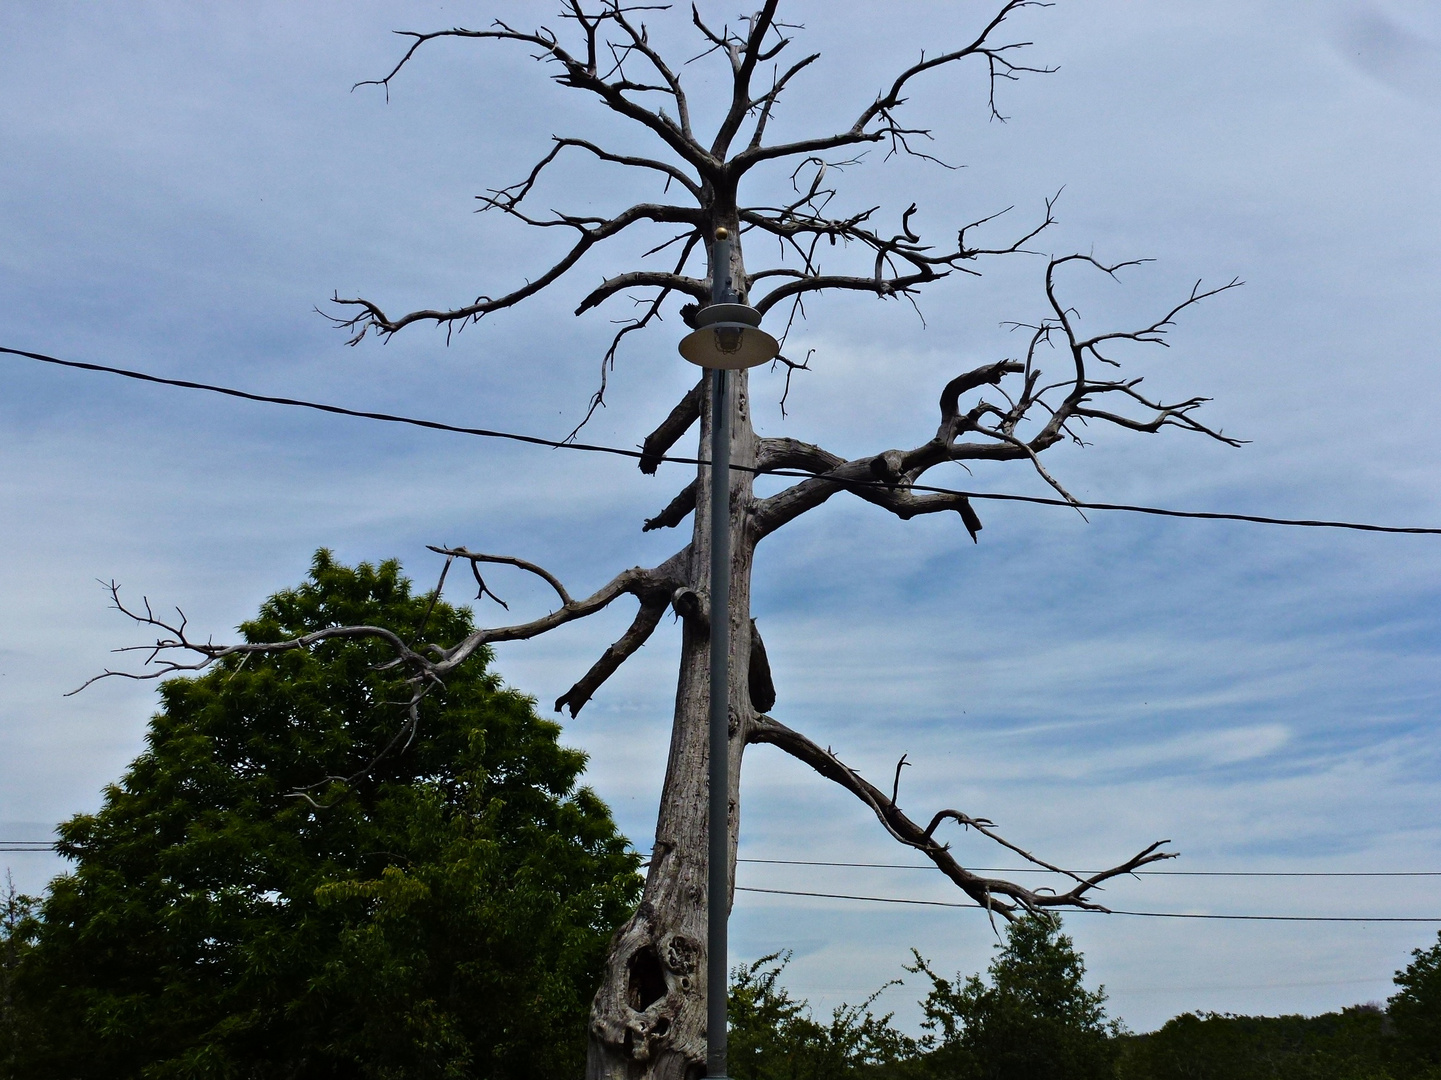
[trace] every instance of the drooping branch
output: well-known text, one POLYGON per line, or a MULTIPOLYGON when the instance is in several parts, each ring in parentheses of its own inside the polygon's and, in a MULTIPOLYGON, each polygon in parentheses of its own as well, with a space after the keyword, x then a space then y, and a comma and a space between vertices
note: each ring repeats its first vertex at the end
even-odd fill
MULTIPOLYGON (((650 597, 663 590, 667 595, 685 582, 685 571, 689 556, 688 547, 653 569, 636 567, 622 572, 590 596, 580 600, 564 599, 560 607, 546 615, 525 623, 504 627, 479 629, 449 649, 429 648, 437 658, 434 664, 435 673, 442 677, 487 644, 533 638, 566 624, 599 612, 622 595, 633 595, 645 602, 650 597)), ((505 563, 538 573, 551 580, 540 568, 510 557, 485 556, 462 548, 443 548, 439 552, 455 559, 505 563)))
POLYGON ((709 287, 706 281, 671 272, 645 271, 632 271, 608 278, 582 300, 573 313, 579 315, 595 308, 612 297, 629 289, 652 287, 683 294, 703 302, 709 297, 709 287))
POLYGON ((555 575, 536 564, 520 558, 472 552, 466 548, 430 547, 446 559, 440 579, 416 633, 423 631, 454 561, 470 563, 482 596, 488 595, 505 606, 487 587, 478 569, 482 565, 509 565, 541 578, 554 590, 562 605, 542 618, 511 626, 477 629, 449 648, 434 644, 415 645, 391 628, 366 625, 339 625, 276 641, 219 644, 190 638, 186 616, 178 609, 174 621, 158 616, 147 599, 142 600, 143 610, 129 607, 121 600, 119 586, 112 581, 107 587, 114 607, 134 622, 160 633, 151 644, 118 648, 117 653, 144 652, 140 671, 106 669, 70 693, 77 693, 100 679, 117 678, 146 681, 199 672, 226 658, 304 651, 330 641, 380 640, 394 656, 377 670, 400 670, 410 688, 409 700, 390 703, 404 706, 404 718, 383 749, 349 776, 328 775, 289 793, 322 808, 311 792, 334 783, 349 784, 372 771, 387 756, 408 747, 419 729, 421 704, 431 692, 443 686, 447 675, 492 642, 527 639, 602 610, 623 594, 635 595, 642 605, 631 627, 556 704, 556 710, 568 705, 573 717, 595 692, 650 636, 673 597, 685 595, 684 573, 690 562, 688 547, 654 569, 635 568, 623 572, 590 596, 576 601, 555 575))
POLYGON ((672 528, 677 526, 696 509, 697 489, 697 482, 693 480, 657 515, 644 521, 642 531, 647 532, 663 528, 672 528))
MULTIPOLYGON (((609 374, 613 369, 618 349, 626 336, 642 330, 659 316, 663 305, 674 289, 674 285, 669 283, 662 286, 650 302, 638 301, 646 304, 646 312, 639 318, 626 321, 615 334, 601 361, 599 386, 593 395, 585 414, 566 439, 574 438, 589 421, 597 409, 604 406, 609 374)), ((693 233, 684 239, 681 252, 671 276, 679 280, 691 253, 700 241, 700 233, 693 233)))
POLYGON ((767 652, 755 620, 753 618, 750 622, 750 640, 751 644, 748 665, 748 694, 753 709, 759 713, 765 713, 775 706, 776 698, 776 691, 767 652))
POLYGON ((650 638, 670 602, 670 592, 663 588, 659 588, 642 596, 641 605, 632 624, 623 636, 611 646, 583 677, 555 702, 555 711, 560 712, 565 708, 569 709, 571 717, 575 717, 596 691, 615 671, 650 638))
POLYGON ((937 494, 918 494, 902 486, 889 486, 877 478, 874 465, 882 455, 846 463, 837 469, 800 482, 769 498, 759 501, 752 516, 752 527, 757 538, 763 538, 807 511, 821 505, 838 492, 847 491, 866 501, 890 511, 905 521, 921 515, 955 511, 974 540, 983 526, 965 495, 937 494))
POLYGON ((761 715, 751 723, 749 741, 776 746, 858 797, 868 806, 892 838, 922 853, 977 904, 1010 920, 1023 912, 1062 907, 1107 911, 1104 906, 1090 899, 1088 895, 1112 878, 1126 875, 1148 864, 1175 857, 1175 853, 1160 850, 1167 841, 1155 842, 1115 867, 1083 877, 1039 859, 999 835, 990 821, 951 810, 940 811, 924 829, 900 809, 894 798, 866 780, 828 750, 768 716, 761 715), (974 829, 1035 865, 1068 877, 1075 884, 1065 892, 1036 891, 1003 879, 984 877, 964 868, 935 835, 938 826, 947 819, 974 829))
MULTIPOLYGON (((474 569, 480 564, 507 565, 520 569, 541 578, 555 590, 563 606, 575 603, 560 581, 551 573, 533 562, 512 556, 504 556, 470 552, 464 548, 450 548, 428 544, 428 550, 447 557, 447 566, 451 560, 458 559, 468 561, 474 569)), ((476 568, 477 579, 482 591, 477 600, 489 591, 480 579, 476 568)))
POLYGON ((681 400, 654 431, 646 437, 641 446, 642 454, 638 464, 641 471, 649 475, 655 474, 663 457, 700 417, 701 401, 705 381, 703 377, 681 400))

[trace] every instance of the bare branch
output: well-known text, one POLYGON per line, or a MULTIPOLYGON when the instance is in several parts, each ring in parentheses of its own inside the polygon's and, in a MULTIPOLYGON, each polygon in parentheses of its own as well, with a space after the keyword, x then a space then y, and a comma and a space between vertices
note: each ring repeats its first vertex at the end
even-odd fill
POLYGON ((565 708, 569 709, 571 717, 575 717, 602 684, 632 655, 645 643, 654 631, 670 602, 670 593, 662 588, 643 596, 640 608, 632 624, 625 634, 607 650, 582 678, 555 702, 555 711, 560 712, 565 708))
POLYGON ((663 457, 671 448, 699 418, 705 380, 703 376, 672 410, 659 427, 646 437, 641 446, 642 455, 639 461, 639 469, 648 475, 655 475, 663 457))
MULTIPOLYGON (((662 77, 677 107, 679 126, 682 135, 694 145, 695 141, 692 132, 688 99, 679 78, 648 42, 643 28, 639 31, 627 20, 617 4, 615 20, 626 32, 630 40, 630 48, 642 54, 662 77)), ((654 10, 664 8, 658 5, 654 10)))
MULTIPOLYGON (((638 204, 609 219, 574 219, 556 219, 546 223, 526 218, 530 225, 564 225, 577 229, 581 235, 569 252, 536 279, 500 297, 481 296, 470 304, 451 310, 423 309, 391 319, 377 304, 363 298, 332 297, 333 304, 359 310, 351 316, 326 316, 337 326, 354 332, 349 344, 357 344, 372 330, 388 337, 406 326, 419 321, 461 325, 479 320, 484 315, 513 306, 549 286, 575 265, 590 248, 640 222, 700 224, 700 211, 656 204, 638 204)), ((704 284, 670 274, 625 275, 615 288, 598 290, 582 305, 577 314, 594 306, 610 295, 632 285, 658 285, 695 295, 704 295, 704 284)), ((520 216, 519 211, 495 201, 496 206, 515 216, 520 216)))
POLYGON ((1207 400, 1197 397, 1170 403, 1149 399, 1137 389, 1141 379, 1094 381, 1087 376, 1087 357, 1112 361, 1098 352, 1098 343, 1125 340, 1159 345, 1178 314, 1196 303, 1238 287, 1238 280, 1207 290, 1197 284, 1186 299, 1141 329, 1083 337, 1076 328, 1074 314, 1058 297, 1056 270, 1077 261, 1112 275, 1134 263, 1104 264, 1090 256, 1074 255, 1050 259, 1046 275, 1046 295, 1054 317, 1033 326, 1024 361, 1007 359, 976 368, 949 381, 939 398, 940 424, 934 437, 909 451, 893 450, 849 461, 796 440, 761 440, 758 462, 761 469, 800 469, 816 475, 756 504, 754 520, 757 535, 761 537, 829 499, 836 491, 847 490, 904 518, 951 509, 958 511, 974 541, 982 524, 967 499, 939 494, 918 496, 909 490, 928 470, 946 462, 1027 460, 1047 484, 1071 503, 1076 501, 1040 460, 1041 453, 1065 437, 1080 440, 1066 424, 1094 420, 1149 434, 1171 426, 1195 432, 1235 447, 1242 442, 1204 424, 1191 414, 1207 400), (1042 386, 1037 350, 1065 337, 1075 376, 1042 386), (1137 418, 1095 404, 1108 396, 1142 406, 1150 415, 1137 418), (995 387, 1005 400, 1001 405, 981 399, 963 412, 962 397, 984 387, 995 387), (1040 427, 1025 435, 1020 427, 1033 421, 1040 427), (1007 381, 1019 376, 1019 384, 1007 391, 1007 381))
POLYGON ((905 129, 895 121, 895 112, 905 101, 903 94, 907 84, 922 73, 975 56, 986 59, 990 78, 990 107, 993 118, 1004 119, 996 107, 995 88, 1001 80, 1013 80, 1023 73, 1049 74, 1054 68, 1028 66, 1011 59, 1012 53, 1029 46, 1029 41, 994 46, 990 40, 995 31, 1015 12, 1021 8, 1050 6, 1038 0, 1010 0, 969 45, 957 50, 920 60, 897 76, 890 88, 862 111, 849 129, 832 135, 770 146, 751 147, 734 157, 728 166, 737 177, 761 161, 826 152, 835 148, 892 139, 894 151, 911 152, 903 140, 906 135, 927 134, 916 129, 905 129))
POLYGON ((491 193, 497 196, 514 192, 514 202, 517 206, 530 191, 542 170, 552 162, 562 149, 572 147, 586 150, 600 160, 624 166, 659 172, 672 181, 679 183, 700 202, 703 195, 701 186, 680 168, 660 160, 639 156, 618 154, 604 149, 589 140, 572 137, 553 137, 554 148, 532 171, 527 180, 508 188, 495 190, 491 193))
POLYGON ((734 74, 731 105, 720 125, 710 150, 712 158, 724 161, 732 140, 753 106, 750 88, 750 82, 761 55, 764 40, 772 25, 778 0, 765 0, 761 9, 753 18, 738 60, 732 59, 734 74))
MULTIPOLYGON (((927 856, 948 878, 977 903, 1009 920, 1022 912, 1064 907, 1101 911, 1108 909, 1090 899, 1089 894, 1111 878, 1128 874, 1148 864, 1175 857, 1175 853, 1159 850, 1167 841, 1153 843, 1119 865, 1084 878, 1039 859, 1001 837, 989 821, 952 810, 942 811, 924 830, 900 809, 896 802, 825 749, 770 717, 763 715, 753 719, 748 741, 774 745, 862 799, 893 838, 927 856), (1063 893, 1039 891, 1002 879, 984 877, 964 868, 944 845, 935 839, 935 828, 947 818, 973 828, 1039 866, 1073 879, 1075 886, 1063 893)), ((900 768, 898 764, 896 793, 900 768)))
MULTIPOLYGON (((427 33, 401 32, 400 36, 412 39, 412 43, 401 59, 385 77, 355 84, 384 86, 388 97, 390 83, 409 62, 422 45, 441 38, 459 38, 506 41, 529 45, 538 49, 537 60, 558 62, 562 69, 554 78, 557 83, 593 94, 614 112, 640 124, 660 138, 682 159, 706 175, 713 175, 716 164, 680 124, 660 112, 651 110, 626 97, 626 90, 633 88, 622 81, 613 83, 600 76, 597 62, 595 24, 581 20, 587 31, 587 54, 583 60, 563 48, 553 32, 543 28, 533 32, 518 31, 498 19, 489 30, 452 29, 427 33)), ((617 5, 611 4, 611 12, 597 18, 613 22, 617 5)))
POLYGON ((902 485, 884 486, 877 481, 884 479, 887 457, 897 451, 842 463, 830 470, 796 484, 771 497, 758 501, 752 516, 752 528, 757 538, 763 538, 801 514, 822 504, 839 491, 848 491, 858 497, 890 511, 905 520, 925 514, 956 511, 974 541, 983 526, 968 499, 963 495, 935 494, 918 495, 902 485))
POLYGON ((690 514, 695 510, 697 495, 697 481, 692 480, 655 518, 646 519, 641 530, 647 532, 663 528, 672 528, 677 526, 690 514))
POLYGON ((516 557, 473 553, 464 548, 450 548, 428 545, 428 550, 446 556, 447 560, 456 559, 468 560, 472 565, 481 563, 513 566, 540 577, 548 583, 557 593, 563 605, 573 604, 572 600, 562 584, 552 574, 536 564, 516 557))
POLYGON ((844 459, 818 446, 790 438, 765 437, 758 440, 757 459, 757 470, 761 473, 771 470, 786 469, 791 470, 798 469, 818 473, 832 472, 846 463, 844 459))
POLYGON ((782 395, 778 403, 782 418, 787 418, 786 405, 791 387, 793 375, 798 371, 810 371, 809 360, 816 350, 808 349, 805 360, 798 362, 792 361, 782 354, 778 354, 772 364, 772 371, 777 363, 786 367, 786 373, 782 395))
POLYGON ((622 572, 590 596, 575 601, 556 577, 540 567, 523 559, 472 552, 464 548, 431 548, 449 559, 514 566, 542 578, 556 591, 562 606, 541 617, 520 624, 477 629, 449 648, 430 644, 414 649, 392 630, 373 626, 335 626, 278 642, 219 644, 195 641, 187 635, 183 612, 175 623, 156 616, 146 600, 143 613, 126 607, 119 598, 119 588, 113 581, 107 587, 115 607, 134 622, 160 630, 161 636, 149 645, 121 648, 118 652, 146 652, 142 672, 106 671, 84 683, 75 693, 101 678, 118 677, 141 681, 203 670, 224 657, 279 653, 306 649, 328 640, 379 638, 396 654, 392 665, 405 669, 416 686, 440 685, 448 674, 490 643, 532 639, 560 626, 596 614, 622 595, 636 595, 644 604, 663 592, 667 597, 686 585, 690 553, 689 545, 655 568, 633 568, 622 572), (187 660, 171 659, 183 655, 187 660))
POLYGON ((685 294, 703 302, 709 298, 709 287, 707 282, 674 273, 647 271, 635 271, 614 276, 608 279, 584 298, 573 313, 579 315, 598 306, 611 297, 632 288, 654 287, 685 294))
POLYGON ((752 106, 759 104, 760 112, 748 148, 753 149, 760 147, 775 104, 783 90, 793 77, 820 58, 820 54, 816 53, 808 56, 793 64, 785 73, 774 78, 771 89, 756 102, 752 102, 752 106))
MULTIPOLYGON (((658 293, 648 304, 645 314, 638 319, 628 320, 614 336, 601 361, 599 386, 593 395, 583 418, 571 431, 564 441, 571 441, 589 421, 597 409, 604 406, 609 373, 614 367, 615 358, 620 345, 626 336, 643 329, 653 320, 658 318, 663 304, 671 294, 672 288, 668 285, 661 288, 658 293)), ((675 267, 674 274, 679 276, 700 238, 700 233, 691 233, 685 240, 681 253, 675 267)))
POLYGON ((120 653, 145 652, 144 670, 138 672, 107 670, 89 679, 65 696, 70 696, 105 678, 122 678, 137 681, 153 681, 173 675, 202 671, 225 657, 300 651, 329 640, 353 640, 376 638, 385 642, 408 667, 423 668, 426 664, 425 658, 415 651, 395 632, 382 627, 364 625, 329 627, 287 640, 267 643, 239 643, 218 645, 211 641, 199 642, 188 637, 185 614, 177 608, 177 621, 169 622, 155 615, 147 597, 142 599, 144 612, 127 607, 120 597, 120 587, 112 580, 106 585, 113 607, 135 623, 158 630, 161 635, 151 645, 122 647, 113 651, 120 653), (172 660, 173 654, 190 657, 189 661, 172 660))

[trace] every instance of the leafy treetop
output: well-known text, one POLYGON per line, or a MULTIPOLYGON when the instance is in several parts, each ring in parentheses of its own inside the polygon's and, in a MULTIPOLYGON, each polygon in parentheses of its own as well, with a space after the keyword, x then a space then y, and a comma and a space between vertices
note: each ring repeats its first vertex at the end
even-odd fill
MULTIPOLYGON (((100 811, 76 816, 60 826, 61 850, 76 866, 51 884, 17 976, 18 997, 33 1021, 19 1055, 22 1076, 82 1077, 301 1076, 544 1078, 578 1075, 583 1061, 586 1013, 612 931, 629 914, 638 894, 637 859, 597 796, 577 785, 586 757, 558 744, 559 726, 537 717, 531 700, 505 688, 484 663, 465 666, 422 702, 404 745, 395 745, 396 712, 406 713, 411 693, 382 641, 330 639, 312 649, 229 660, 202 677, 166 681, 143 753, 105 794, 100 811)), ((321 550, 304 585, 273 596, 241 631, 250 642, 352 624, 379 625, 403 637, 455 641, 471 631, 469 612, 412 593, 396 562, 345 568, 321 550)))

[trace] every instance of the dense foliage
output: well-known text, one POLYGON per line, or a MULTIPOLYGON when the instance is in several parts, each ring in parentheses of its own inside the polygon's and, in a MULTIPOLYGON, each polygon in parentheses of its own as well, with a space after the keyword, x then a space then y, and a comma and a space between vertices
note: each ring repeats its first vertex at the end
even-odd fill
POLYGON ((1388 1013, 1394 1025, 1407 1065, 1418 1071, 1441 1077, 1441 933, 1436 943, 1428 950, 1414 950, 1412 963, 1396 975, 1397 993, 1388 1001, 1388 1013))
POLYGON ((898 1066, 914 1060, 918 1043, 894 1029, 891 1013, 878 1017, 870 1009, 885 987, 857 1006, 837 1006, 828 1022, 815 1021, 805 1001, 794 999, 778 980, 790 957, 788 953, 775 953, 732 972, 729 998, 728 1071, 733 1080, 834 1080, 878 1074, 891 1075, 898 1066))
POLYGON ((1126 1040, 1118 1071, 1118 1080, 1398 1080, 1415 1074, 1395 1071, 1389 1061, 1395 1040, 1387 1036, 1385 1016, 1379 1008, 1362 1006, 1316 1017, 1291 1016, 1263 1017, 1187 1013, 1172 1019, 1156 1032, 1126 1040))
POLYGON ((1441 937, 1432 949, 1415 951, 1412 964, 1396 974, 1398 991, 1385 1010, 1370 1004, 1319 1016, 1262 1017, 1183 1013, 1152 1033, 1134 1036, 1106 1017, 1104 993, 1084 987, 1084 962, 1053 916, 1022 920, 1011 927, 985 977, 941 979, 919 955, 910 971, 925 976, 931 987, 922 1002, 924 1036, 913 1040, 894 1028, 891 1015, 877 1017, 871 1010, 876 994, 859 1006, 840 1006, 826 1023, 813 1019, 805 1001, 794 999, 778 981, 786 960, 771 956, 732 973, 731 1073, 738 1080, 810 1080, 826 1076, 845 1080, 1147 1080, 1441 1080, 1436 1051, 1441 1042, 1441 937))
POLYGON ((877 1017, 871 1010, 880 990, 858 1006, 840 1005, 827 1022, 815 1021, 805 1003, 792 998, 778 980, 786 960, 773 955, 732 973, 730 1071, 735 1080, 808 1080, 879 1077, 901 1080, 1088 1080, 1113 1076, 1117 1025, 1105 1020, 1104 993, 1084 988, 1084 964, 1055 916, 1041 914, 1012 923, 988 972, 989 982, 977 976, 951 981, 938 976, 918 953, 911 972, 922 974, 931 986, 922 1004, 924 1036, 912 1039, 894 1028, 891 1014, 877 1017))
POLYGON ((1085 964, 1056 916, 1046 912, 1021 919, 1008 926, 1006 939, 988 969, 989 983, 976 974, 956 982, 939 977, 917 952, 912 970, 927 976, 932 986, 924 1002, 928 1074, 961 1080, 1098 1080, 1113 1076, 1117 1024, 1106 1020, 1104 990, 1090 991, 1084 985, 1085 964))
MULTIPOLYGON (((351 640, 221 665, 203 676, 166 681, 143 753, 105 794, 100 811, 70 819, 58 830, 74 871, 53 881, 36 918, 21 918, 6 939, 21 951, 14 972, 13 1075, 28 1077, 385 1077, 571 1078, 582 1072, 587 1011, 610 935, 638 898, 637 862, 600 799, 578 784, 585 756, 558 743, 559 729, 476 661, 423 702, 413 741, 380 755, 404 723, 408 690, 380 643, 351 640)), ((455 641, 469 630, 469 613, 412 593, 395 562, 347 569, 321 551, 304 585, 272 597, 242 630, 247 641, 277 640, 336 625, 370 624, 433 641, 455 641)))

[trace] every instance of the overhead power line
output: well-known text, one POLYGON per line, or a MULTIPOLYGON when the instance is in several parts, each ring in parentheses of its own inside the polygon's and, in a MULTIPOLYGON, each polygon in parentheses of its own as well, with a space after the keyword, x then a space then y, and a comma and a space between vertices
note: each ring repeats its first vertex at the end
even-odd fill
MULTIPOLYGON (((605 445, 557 440, 494 429, 467 427, 402 415, 354 409, 302 399, 258 394, 219 385, 163 377, 108 365, 67 360, 40 353, 0 346, 1 353, 68 368, 110 374, 150 383, 209 392, 250 401, 303 408, 332 414, 546 447, 607 454, 632 459, 642 458, 640 450, 605 445)), ((1073 501, 1049 497, 966 490, 912 483, 907 489, 916 492, 962 496, 972 500, 1010 502, 1084 510, 1113 511, 1183 519, 1229 521, 1296 527, 1335 529, 1392 534, 1441 535, 1441 527, 1392 526, 1338 520, 1300 519, 1226 512, 1189 511, 1143 505, 1073 501)), ((830 481, 843 488, 890 487, 883 480, 843 479, 791 469, 760 470, 732 464, 732 469, 766 475, 830 481)), ((669 464, 708 465, 705 459, 668 455, 658 459, 669 464)))
MULTIPOLYGON (((1141 876, 1296 878, 1418 878, 1441 877, 1441 871, 1228 871, 1206 870, 1136 870, 1131 874, 1141 876)), ((936 866, 928 864, 901 864, 866 862, 740 858, 737 863, 752 864, 848 868, 868 868, 936 871, 936 866)), ((16 841, 0 840, 0 852, 54 851, 58 845, 42 841, 16 841)), ((1053 872, 1037 867, 968 867, 972 872, 1013 874, 1022 873, 1048 874, 1053 872)), ((1096 871, 1075 871, 1086 876, 1096 871)))
MULTIPOLYGON (((1146 876, 1223 877, 1338 878, 1441 877, 1441 871, 1219 871, 1197 870, 1135 870, 1131 874, 1146 876)), ((835 861, 738 858, 739 863, 806 866, 924 870, 936 871, 934 864, 901 864, 835 861)), ((966 867, 971 871, 981 873, 1033 873, 1048 874, 1054 872, 1038 867, 966 867)), ((1077 870, 1078 875, 1090 875, 1100 871, 1077 870)))
POLYGON ((638 451, 585 443, 571 443, 492 429, 465 427, 393 414, 353 409, 301 399, 259 394, 219 385, 162 377, 147 373, 105 365, 63 359, 43 354, 0 346, 0 353, 24 357, 44 363, 93 372, 108 373, 144 382, 209 392, 251 401, 309 409, 339 415, 405 425, 446 432, 511 441, 560 449, 570 449, 604 453, 638 459, 642 454, 638 451))
MULTIPOLYGON (((1104 912, 1081 909, 1068 909, 1081 913, 1103 914, 1162 919, 1233 921, 1347 923, 1400 923, 1441 924, 1441 917, 1375 916, 1263 915, 1141 911, 1114 909, 1104 912)), ((971 902, 941 901, 919 899, 738 886, 735 891, 765 894, 935 907, 987 910, 984 905, 971 902)))

